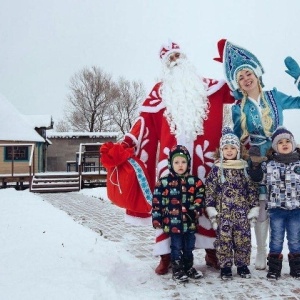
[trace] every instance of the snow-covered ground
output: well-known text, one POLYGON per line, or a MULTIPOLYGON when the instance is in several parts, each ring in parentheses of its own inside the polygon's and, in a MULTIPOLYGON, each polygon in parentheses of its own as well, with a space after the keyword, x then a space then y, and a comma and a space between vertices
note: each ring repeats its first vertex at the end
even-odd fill
MULTIPOLYGON (((123 210, 113 205, 107 200, 105 188, 84 189, 77 193, 53 194, 34 194, 27 191, 17 191, 12 188, 0 189, 0 299, 13 300, 54 299, 58 300, 139 299, 293 299, 300 299, 299 282, 288 275, 287 249, 285 244, 283 275, 281 280, 269 282, 265 277, 266 271, 256 271, 251 262, 252 279, 241 279, 235 275, 231 282, 222 282, 219 277, 219 273, 205 266, 204 261, 204 250, 195 250, 195 266, 204 273, 204 278, 197 282, 190 282, 184 285, 175 284, 170 275, 158 276, 153 271, 159 259, 152 256, 151 250, 154 239, 154 232, 152 228, 132 228, 123 222, 123 210)), ((255 246, 251 257, 255 255, 255 246)))

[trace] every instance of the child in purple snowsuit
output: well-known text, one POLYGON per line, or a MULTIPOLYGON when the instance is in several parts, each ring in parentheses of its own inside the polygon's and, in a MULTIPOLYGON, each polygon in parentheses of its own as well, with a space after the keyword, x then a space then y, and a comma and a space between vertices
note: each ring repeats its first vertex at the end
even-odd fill
POLYGON ((237 265, 237 273, 244 278, 250 278, 251 276, 248 266, 250 264, 251 244, 251 230, 250 226, 256 222, 259 212, 258 188, 256 183, 251 180, 247 173, 247 162, 240 158, 240 142, 238 137, 232 132, 230 128, 225 128, 220 143, 219 158, 215 163, 208 175, 206 179, 206 211, 217 234, 216 239, 214 243, 221 270, 221 279, 232 279, 232 265, 237 265))

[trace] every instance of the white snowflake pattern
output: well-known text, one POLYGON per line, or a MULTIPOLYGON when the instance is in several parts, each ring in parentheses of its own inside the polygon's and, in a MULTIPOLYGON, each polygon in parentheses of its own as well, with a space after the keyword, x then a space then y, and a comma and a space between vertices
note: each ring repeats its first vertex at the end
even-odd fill
POLYGON ((201 164, 198 168, 197 173, 199 178, 204 182, 205 182, 206 172, 205 166, 207 166, 210 168, 212 167, 213 163, 213 152, 207 150, 209 146, 209 141, 207 140, 205 140, 202 148, 202 145, 197 145, 195 149, 196 154, 200 159, 202 163, 201 164))

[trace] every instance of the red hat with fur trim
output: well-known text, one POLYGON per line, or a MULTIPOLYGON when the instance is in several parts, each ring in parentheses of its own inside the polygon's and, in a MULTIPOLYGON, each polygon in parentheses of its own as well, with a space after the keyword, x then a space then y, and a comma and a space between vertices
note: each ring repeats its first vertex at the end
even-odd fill
POLYGON ((161 47, 159 55, 162 60, 169 56, 172 53, 177 52, 182 53, 182 52, 179 45, 178 44, 173 42, 169 42, 168 45, 164 45, 161 47))
POLYGON ((222 63, 223 61, 223 54, 225 45, 227 40, 225 39, 221 39, 217 44, 219 55, 221 57, 218 57, 214 58, 214 60, 222 63))

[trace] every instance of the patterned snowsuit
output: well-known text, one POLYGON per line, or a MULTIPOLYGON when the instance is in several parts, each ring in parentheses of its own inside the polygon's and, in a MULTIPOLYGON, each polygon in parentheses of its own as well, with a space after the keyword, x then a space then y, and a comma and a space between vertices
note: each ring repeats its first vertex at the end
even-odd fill
POLYGON ((172 263, 179 260, 188 271, 193 265, 193 252, 195 245, 195 238, 196 226, 198 223, 198 216, 201 215, 205 205, 204 196, 205 198, 205 190, 203 182, 196 176, 190 175, 191 161, 190 155, 186 148, 182 145, 178 145, 170 150, 168 162, 169 174, 160 178, 157 182, 153 193, 152 208, 152 219, 154 228, 162 228, 165 233, 171 238, 171 257, 172 263), (187 168, 184 174, 181 175, 177 174, 172 163, 174 157, 179 154, 185 156, 187 160, 187 168))
POLYGON ((216 164, 211 170, 206 180, 206 207, 215 207, 218 213, 217 218, 218 225, 217 234, 215 245, 218 260, 221 268, 227 266, 231 267, 233 263, 237 266, 250 265, 251 243, 251 235, 250 224, 247 216, 251 208, 258 206, 258 189, 256 184, 251 181, 249 177, 245 175, 245 171, 246 161, 224 161, 222 165, 224 174, 226 181, 222 184, 220 180, 220 164, 216 164), (239 166, 235 165, 239 163, 239 166))

